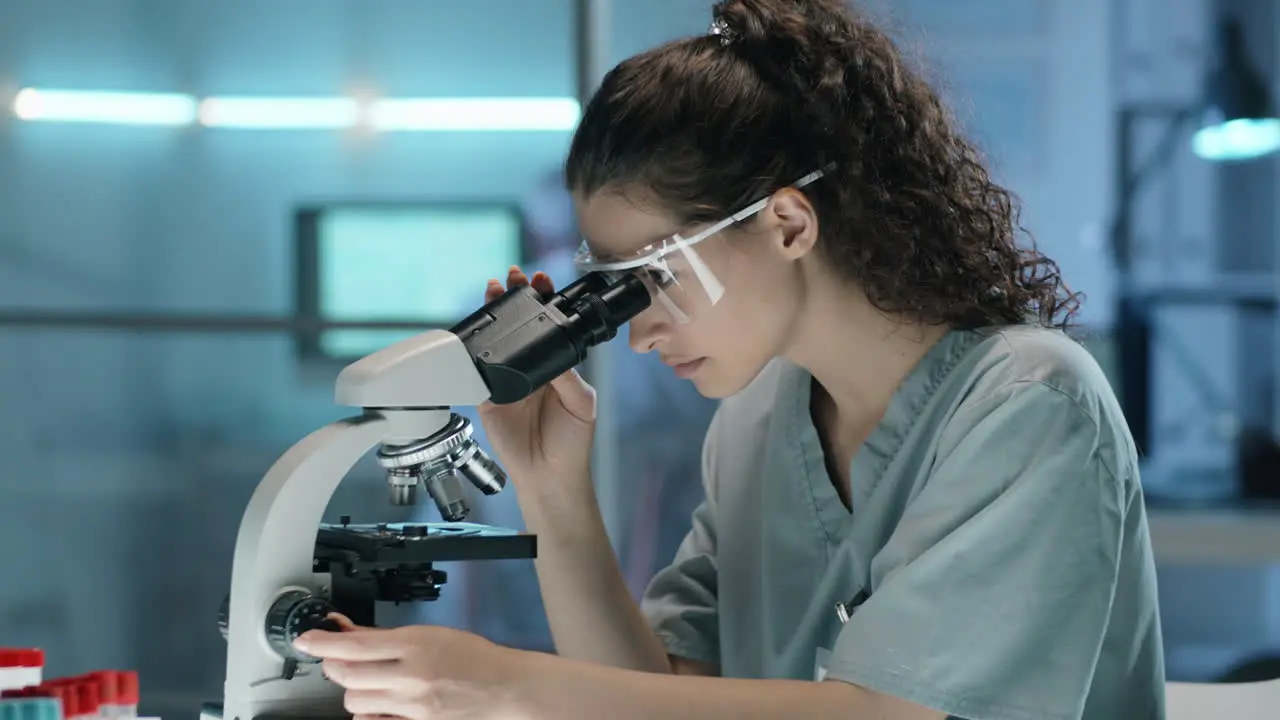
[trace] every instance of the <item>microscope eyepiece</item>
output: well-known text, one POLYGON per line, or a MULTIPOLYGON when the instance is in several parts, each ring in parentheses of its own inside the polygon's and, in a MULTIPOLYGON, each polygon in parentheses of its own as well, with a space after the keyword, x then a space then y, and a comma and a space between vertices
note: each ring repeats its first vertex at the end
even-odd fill
POLYGON ((559 292, 544 296, 530 286, 513 289, 474 313, 453 328, 452 332, 462 339, 490 391, 490 399, 498 405, 518 401, 585 360, 590 348, 613 339, 619 328, 651 305, 651 296, 643 281, 633 273, 609 273, 593 272, 585 275, 559 292))
MULTIPOLYGON (((462 341, 490 393, 489 399, 497 405, 516 402, 584 361, 590 348, 613 339, 620 327, 648 307, 652 299, 644 282, 633 273, 594 273, 585 275, 558 292, 545 296, 530 286, 513 289, 479 309, 450 330, 462 341)), ((391 502, 395 505, 414 505, 420 481, 446 521, 460 522, 470 514, 461 479, 490 496, 504 489, 507 477, 499 465, 487 456, 473 438, 469 420, 454 413, 444 428, 429 437, 405 445, 383 444, 377 452, 377 461, 386 470, 391 502)))
MULTIPOLYGON (((612 282, 592 292, 583 293, 574 299, 567 315, 571 333, 577 335, 576 343, 581 345, 584 358, 588 348, 613 339, 620 327, 648 307, 651 301, 650 293, 640 278, 632 273, 611 276, 612 282)), ((608 277, 600 273, 592 273, 584 279, 595 276, 608 277)))

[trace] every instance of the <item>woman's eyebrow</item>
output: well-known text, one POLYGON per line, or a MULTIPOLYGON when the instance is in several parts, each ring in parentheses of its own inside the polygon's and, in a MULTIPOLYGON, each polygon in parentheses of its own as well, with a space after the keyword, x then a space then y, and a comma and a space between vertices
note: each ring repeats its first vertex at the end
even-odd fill
POLYGON ((598 244, 594 242, 586 235, 582 236, 583 240, 593 255, 600 256, 616 256, 636 253, 646 248, 669 240, 674 236, 680 233, 680 230, 674 230, 638 245, 631 246, 629 250, 603 252, 599 249, 598 244))

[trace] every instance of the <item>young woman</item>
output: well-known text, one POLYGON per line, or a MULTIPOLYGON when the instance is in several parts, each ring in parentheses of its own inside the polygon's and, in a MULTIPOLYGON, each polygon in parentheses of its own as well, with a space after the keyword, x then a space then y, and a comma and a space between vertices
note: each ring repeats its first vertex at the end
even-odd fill
MULTIPOLYGON (((521 404, 483 409, 485 427, 517 490, 527 525, 541 537, 537 569, 558 656, 535 655, 502 648, 470 634, 439 628, 361 629, 306 637, 356 715, 489 718, 967 718, 971 720, 1163 718, 1164 674, 1155 577, 1133 442, 1108 383, 1090 356, 1063 333, 1077 302, 1048 258, 1019 246, 1014 201, 989 175, 929 87, 904 65, 888 36, 835 0, 727 0, 716 5, 712 33, 666 45, 625 61, 610 73, 585 112, 565 167, 585 241, 577 262, 583 270, 640 273, 655 300, 630 326, 634 350, 658 353, 705 396, 725 399, 706 437, 703 468, 706 496, 673 563, 655 578, 638 607, 627 594, 602 526, 588 471, 594 412, 593 391, 571 372, 521 404)), ((531 282, 514 268, 506 284, 531 282)))

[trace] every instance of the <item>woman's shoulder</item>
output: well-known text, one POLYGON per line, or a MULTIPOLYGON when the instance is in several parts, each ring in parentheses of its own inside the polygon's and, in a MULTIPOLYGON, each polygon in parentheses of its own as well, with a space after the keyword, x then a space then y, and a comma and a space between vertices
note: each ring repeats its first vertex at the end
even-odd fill
POLYGON ((1085 461, 1097 461, 1100 474, 1125 485, 1125 492, 1135 492, 1140 458, 1120 404, 1100 363, 1082 341, 1055 329, 1033 326, 1012 326, 972 332, 969 348, 932 407, 930 444, 938 457, 965 457, 967 462, 1004 463, 1004 467, 1030 471, 1033 466, 1046 474, 1059 473, 1062 462, 1072 464, 1078 472, 1085 461))
POLYGON ((1068 396, 1094 414, 1105 409, 1098 405, 1114 399, 1109 378, 1093 353, 1078 339, 1056 329, 1030 325, 1020 325, 973 331, 980 336, 965 361, 967 379, 972 383, 971 395, 980 396, 1030 386, 1046 387, 1068 396))
POLYGON ((1099 361, 1081 340, 1056 329, 1036 326, 1010 326, 978 331, 973 344, 951 376, 949 418, 983 416, 1001 406, 1010 423, 1044 424, 1042 413, 1060 411, 1083 414, 1096 429, 1098 439, 1127 455, 1133 446, 1125 417, 1110 380, 1099 361))
MULTIPOLYGON (((1032 325, 1018 325, 957 332, 943 342, 949 344, 931 360, 935 367, 923 368, 923 374, 942 380, 956 396, 973 400, 1032 386, 1048 387, 1070 397, 1091 411, 1103 412, 1102 405, 1115 400, 1110 381, 1096 358, 1078 339, 1056 329, 1032 325)), ((776 358, 767 364, 745 388, 722 401, 717 415, 737 428, 763 427, 795 410, 795 397, 807 395, 808 375, 803 369, 782 358, 776 358)), ((943 390, 935 384, 934 391, 943 390)))

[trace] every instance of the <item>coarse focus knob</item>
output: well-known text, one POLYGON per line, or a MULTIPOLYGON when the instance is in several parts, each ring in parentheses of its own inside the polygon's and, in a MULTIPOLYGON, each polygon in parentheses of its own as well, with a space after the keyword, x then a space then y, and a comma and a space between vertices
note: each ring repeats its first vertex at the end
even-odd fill
POLYGON ((282 594, 272 605, 266 620, 266 632, 269 644, 286 662, 287 667, 300 663, 315 663, 319 660, 295 648, 294 643, 302 634, 315 629, 335 631, 340 629, 335 621, 327 618, 336 609, 325 599, 299 589, 282 594))

